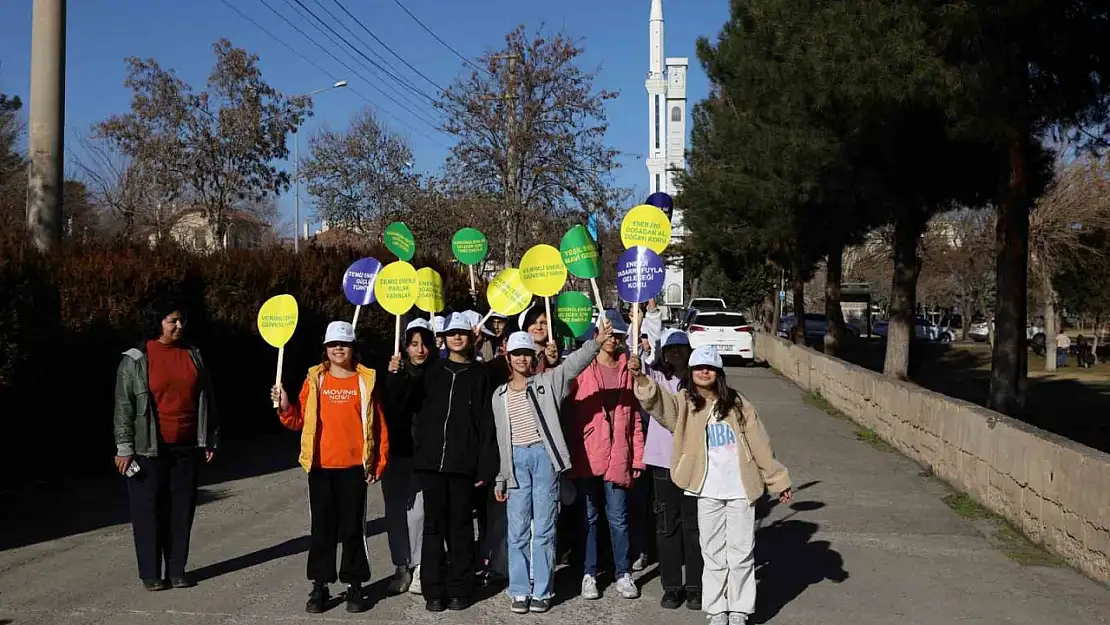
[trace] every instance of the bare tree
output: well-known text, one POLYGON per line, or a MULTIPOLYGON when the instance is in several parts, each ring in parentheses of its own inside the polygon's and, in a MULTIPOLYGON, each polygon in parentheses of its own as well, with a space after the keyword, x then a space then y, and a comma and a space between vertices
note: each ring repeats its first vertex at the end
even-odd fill
POLYGON ((361 233, 373 231, 384 225, 383 220, 396 218, 417 191, 418 178, 411 170, 413 155, 407 141, 390 130, 367 108, 353 114, 346 131, 335 131, 325 127, 310 139, 310 155, 301 160, 301 176, 305 180, 309 194, 315 197, 317 219, 361 233))
POLYGON ((133 92, 131 111, 111 117, 97 125, 97 136, 108 140, 139 167, 145 179, 157 181, 171 201, 186 198, 203 209, 217 241, 224 241, 229 212, 238 201, 260 200, 288 189, 290 176, 273 165, 274 161, 287 158, 286 135, 300 125, 309 112, 310 98, 285 96, 264 81, 257 57, 221 38, 212 46, 217 59, 204 91, 195 92, 171 70, 165 70, 153 59, 128 58, 129 75, 124 84, 133 92))
POLYGON ((559 218, 588 211, 613 214, 615 193, 610 184, 618 152, 604 144, 608 126, 604 104, 618 93, 595 89, 596 71, 585 71, 579 66, 584 50, 580 42, 559 33, 550 36, 527 33, 522 25, 506 35, 504 48, 485 55, 480 62, 485 68, 459 79, 446 90, 437 105, 445 114, 444 131, 458 139, 448 158, 447 172, 459 185, 481 196, 498 198, 502 237, 501 261, 510 265, 522 250, 529 226, 535 227, 537 213, 559 218))
POLYGON ((1046 194, 1040 198, 1030 213, 1029 240, 1030 269, 1034 284, 1041 288, 1044 305, 1046 355, 1045 371, 1056 371, 1056 355, 1053 341, 1059 331, 1057 310, 1058 294, 1054 284, 1055 275, 1068 263, 1082 264, 1100 261, 1105 250, 1088 244, 1085 234, 1098 230, 1110 230, 1110 165, 1106 157, 1098 158, 1088 156, 1079 158, 1057 168, 1056 177, 1046 194))

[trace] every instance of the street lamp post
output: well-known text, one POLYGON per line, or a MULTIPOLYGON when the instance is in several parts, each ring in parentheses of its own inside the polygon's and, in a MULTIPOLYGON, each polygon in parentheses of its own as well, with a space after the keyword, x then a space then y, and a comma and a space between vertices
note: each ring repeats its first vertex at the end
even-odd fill
MULTIPOLYGON (((299 183, 299 136, 296 128, 293 129, 294 139, 294 247, 294 251, 299 253, 299 242, 301 234, 299 183)), ((346 87, 348 83, 346 80, 341 80, 328 87, 315 90, 303 95, 302 97, 308 97, 334 89, 346 87)))

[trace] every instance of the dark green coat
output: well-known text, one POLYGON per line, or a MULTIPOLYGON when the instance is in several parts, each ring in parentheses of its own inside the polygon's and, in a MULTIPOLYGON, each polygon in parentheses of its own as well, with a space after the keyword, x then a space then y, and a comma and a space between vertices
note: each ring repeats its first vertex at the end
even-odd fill
MULTIPOLYGON (((114 414, 114 433, 118 456, 158 456, 158 419, 148 380, 148 361, 145 345, 125 351, 117 371, 114 414)), ((197 422, 198 448, 216 449, 218 441, 218 419, 210 379, 198 349, 190 346, 189 351, 197 371, 200 388, 197 406, 197 422)))

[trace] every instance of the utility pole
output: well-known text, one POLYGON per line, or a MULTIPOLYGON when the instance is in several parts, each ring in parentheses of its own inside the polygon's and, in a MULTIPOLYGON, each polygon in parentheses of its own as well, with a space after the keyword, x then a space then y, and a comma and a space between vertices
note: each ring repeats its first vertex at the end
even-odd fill
POLYGON ((299 169, 299 136, 296 128, 293 129, 294 141, 294 242, 294 249, 295 253, 299 252, 299 242, 301 234, 300 229, 301 222, 300 218, 299 169))
POLYGON ((60 245, 62 237, 63 189, 64 84, 65 70, 65 16, 66 0, 34 0, 33 11, 29 129, 29 148, 30 158, 27 197, 27 226, 33 242, 40 251, 48 251, 60 245))

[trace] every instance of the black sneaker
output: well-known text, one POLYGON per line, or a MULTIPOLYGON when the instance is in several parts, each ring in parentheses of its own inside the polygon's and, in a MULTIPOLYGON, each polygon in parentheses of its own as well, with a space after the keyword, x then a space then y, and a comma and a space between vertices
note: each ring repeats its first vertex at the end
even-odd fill
POLYGON ((529 610, 534 613, 546 613, 550 608, 550 600, 542 599, 532 598, 529 604, 529 610))
POLYGON ((143 579, 142 581, 144 588, 148 591, 161 591, 169 589, 170 587, 169 583, 165 580, 161 579, 143 579))
POLYGON ((459 611, 466 610, 469 606, 469 599, 459 597, 449 598, 447 605, 447 609, 453 611, 459 611))
POLYGON ((360 613, 366 611, 367 607, 361 583, 353 583, 348 585, 348 589, 346 593, 346 611, 350 613, 360 613))
POLYGON ((672 590, 668 590, 663 593, 660 605, 663 609, 672 610, 679 608, 683 603, 684 599, 682 591, 672 590))
POLYGON ((686 608, 692 611, 698 611, 702 610, 702 595, 700 590, 686 590, 686 608))
POLYGON ((320 614, 326 611, 328 602, 330 601, 330 595, 327 584, 320 582, 314 582, 310 595, 305 607, 306 612, 312 614, 320 614))
POLYGON ((530 605, 528 597, 518 597, 512 599, 510 608, 512 613, 519 614, 525 614, 529 612, 530 605))
POLYGON ((446 607, 443 600, 438 598, 427 598, 425 607, 428 612, 441 612, 445 611, 446 607))

